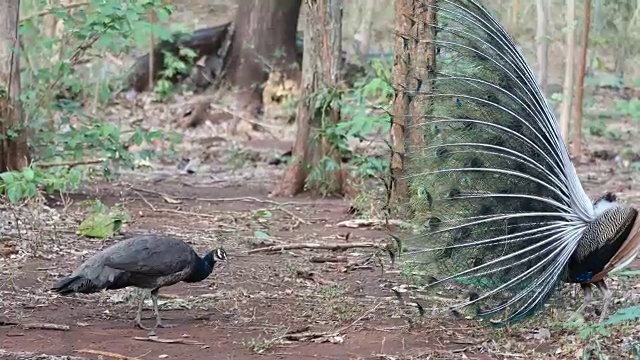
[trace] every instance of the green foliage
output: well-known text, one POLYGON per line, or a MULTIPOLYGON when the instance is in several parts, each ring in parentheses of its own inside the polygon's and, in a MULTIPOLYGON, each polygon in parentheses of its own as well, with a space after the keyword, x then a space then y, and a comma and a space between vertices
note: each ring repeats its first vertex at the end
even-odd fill
POLYGON ((35 196, 39 187, 50 193, 61 191, 64 192, 78 187, 83 177, 83 173, 76 168, 62 167, 53 167, 49 169, 40 169, 36 167, 27 167, 19 171, 11 171, 0 173, 0 192, 5 193, 8 200, 13 203, 18 202, 26 198, 35 196))
POLYGON ((353 89, 344 90, 333 88, 325 88, 320 90, 309 99, 313 104, 315 115, 320 121, 320 125, 315 134, 315 140, 319 143, 324 143, 336 152, 322 158, 311 170, 305 186, 319 189, 324 195, 332 192, 330 179, 335 172, 340 169, 340 164, 336 162, 336 158, 349 159, 346 164, 348 171, 356 178, 364 179, 369 178, 379 178, 388 171, 388 160, 354 153, 349 146, 349 139, 354 138, 362 142, 378 133, 387 133, 390 129, 390 117, 389 112, 394 92, 389 80, 391 76, 391 69, 385 68, 383 63, 379 61, 372 62, 373 74, 356 83, 353 89), (340 109, 342 121, 334 123, 329 117, 329 111, 333 106, 340 109))
POLYGON ((620 100, 616 102, 616 111, 619 116, 626 116, 630 118, 635 121, 640 121, 640 99, 632 99, 630 100, 620 100))
MULTIPOLYGON (((110 176, 116 167, 133 167, 135 160, 148 158, 152 152, 131 153, 128 149, 129 145, 140 145, 155 139, 163 138, 175 143, 176 136, 138 127, 125 131, 99 113, 100 106, 110 103, 113 94, 121 85, 121 78, 109 76, 109 64, 104 59, 104 53, 123 54, 135 47, 146 47, 151 30, 158 39, 172 38, 170 31, 147 22, 147 10, 154 8, 160 21, 166 21, 173 10, 173 6, 163 6, 160 0, 142 0, 125 3, 113 0, 90 0, 87 5, 73 11, 55 3, 49 12, 58 19, 64 21, 64 33, 52 38, 46 36, 41 16, 29 16, 21 22, 19 31, 24 43, 20 55, 25 68, 22 72, 22 103, 27 126, 8 129, 6 136, 13 137, 24 131, 30 131, 29 145, 34 164, 21 172, 0 173, 0 187, 11 202, 35 195, 39 188, 48 192, 69 190, 77 187, 90 171, 83 163, 102 165, 102 175, 110 176)), ((26 13, 38 13, 41 9, 26 1, 22 10, 26 13)), ((176 71, 175 66, 168 71, 176 71)))
POLYGON ((161 100, 165 100, 172 94, 175 89, 175 84, 168 79, 170 79, 181 75, 184 76, 188 75, 191 71, 197 54, 192 50, 188 48, 181 48, 179 51, 179 56, 176 56, 170 52, 164 51, 163 63, 164 63, 163 69, 160 73, 160 78, 157 82, 154 88, 154 92, 161 100), (184 57, 189 61, 182 61, 184 57))
POLYGON ((121 205, 117 205, 110 209, 99 200, 88 201, 90 208, 90 215, 84 219, 77 229, 77 234, 88 237, 106 239, 110 238, 120 231, 123 221, 130 221, 130 217, 126 212, 121 205))

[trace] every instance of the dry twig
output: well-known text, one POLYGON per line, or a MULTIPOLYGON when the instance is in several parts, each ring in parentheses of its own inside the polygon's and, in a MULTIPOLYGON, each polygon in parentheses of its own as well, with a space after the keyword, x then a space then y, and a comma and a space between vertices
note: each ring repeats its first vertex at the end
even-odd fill
MULTIPOLYGON (((205 202, 253 202, 269 204, 276 206, 276 209, 285 213, 295 220, 296 224, 292 228, 296 227, 300 224, 307 224, 307 222, 284 207, 287 205, 293 205, 296 203, 281 203, 274 201, 261 199, 253 197, 216 198, 204 198, 182 197, 172 196, 167 194, 145 189, 142 189, 134 186, 130 186, 130 189, 135 192, 141 192, 158 196, 164 199, 168 202, 167 199, 178 200, 189 200, 205 202)), ((149 205, 151 204, 143 197, 141 198, 149 205)), ((169 212, 173 212, 177 210, 167 211, 169 212)), ((159 209, 153 211, 161 211, 159 209)))
POLYGON ((68 161, 59 162, 45 163, 35 163, 36 166, 40 168, 47 168, 59 166, 70 166, 70 167, 82 165, 96 164, 101 163, 105 161, 105 159, 88 159, 90 160, 68 161))
POLYGON ((350 219, 336 224, 337 227, 358 228, 364 227, 383 226, 390 225, 402 227, 410 227, 411 225, 405 221, 394 219, 387 220, 381 219, 350 219))
POLYGON ((139 360, 139 358, 137 357, 132 357, 116 353, 98 350, 86 349, 82 349, 78 350, 74 350, 74 352, 88 354, 96 355, 100 356, 104 356, 112 358, 119 360, 139 360))
POLYGON ((197 345, 207 345, 204 343, 198 342, 198 341, 180 338, 172 339, 164 339, 156 337, 135 337, 132 339, 139 341, 145 341, 159 343, 170 344, 174 344, 197 345))
POLYGON ((45 330, 68 331, 71 329, 68 325, 64 325, 51 323, 27 323, 23 324, 15 321, 8 320, 4 320, 0 319, 0 326, 16 326, 27 330, 32 329, 45 330))

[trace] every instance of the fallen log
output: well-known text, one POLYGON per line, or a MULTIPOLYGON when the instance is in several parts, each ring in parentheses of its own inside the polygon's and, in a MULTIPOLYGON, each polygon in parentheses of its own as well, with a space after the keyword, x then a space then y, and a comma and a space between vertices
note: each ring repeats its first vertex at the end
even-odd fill
MULTIPOLYGON (((197 75, 193 85, 200 90, 206 89, 212 82, 210 77, 216 76, 222 68, 226 68, 228 59, 227 54, 231 52, 232 42, 224 52, 221 59, 218 53, 225 43, 230 34, 232 23, 228 22, 217 26, 197 30, 191 34, 183 33, 175 33, 170 40, 163 40, 156 47, 154 51, 153 81, 157 80, 164 67, 165 53, 169 53, 188 64, 190 59, 180 55, 180 48, 189 48, 197 54, 195 61, 199 61, 201 72, 204 76, 197 75)), ((129 71, 128 90, 134 90, 139 93, 148 90, 149 78, 149 54, 147 53, 136 60, 129 71)), ((350 84, 356 77, 365 73, 365 67, 347 62, 346 53, 343 52, 343 79, 350 84)), ((300 33, 296 41, 297 63, 301 67, 303 52, 303 41, 300 33)), ((191 75, 178 74, 167 79, 175 84, 191 75)))
MULTIPOLYGON (((190 34, 181 32, 173 34, 171 39, 162 41, 154 48, 154 74, 151 74, 154 80, 158 79, 160 73, 164 67, 165 53, 169 53, 188 64, 190 60, 185 56, 180 54, 180 48, 187 48, 193 50, 197 55, 195 60, 205 57, 214 57, 222 45, 227 35, 231 22, 216 26, 197 30, 190 34)), ((149 52, 137 59, 130 69, 129 78, 129 88, 139 92, 146 91, 149 83, 149 52)), ((183 74, 177 74, 168 79, 175 83, 187 76, 183 74)))

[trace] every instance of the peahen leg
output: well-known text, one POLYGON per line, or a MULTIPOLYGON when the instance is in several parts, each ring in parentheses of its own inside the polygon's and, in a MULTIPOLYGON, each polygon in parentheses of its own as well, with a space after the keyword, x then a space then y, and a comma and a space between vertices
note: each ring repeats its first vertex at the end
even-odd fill
POLYGON ((586 306, 590 304, 592 297, 592 295, 591 284, 587 283, 588 284, 580 284, 581 287, 583 291, 583 301, 582 303, 576 311, 577 314, 582 314, 583 311, 586 306))
POLYGON ((600 316, 600 322, 604 321, 606 317, 608 311, 608 307, 610 303, 611 299, 611 293, 608 288, 604 280, 601 280, 595 283, 595 284, 598 289, 599 289, 603 296, 603 305, 600 316))
POLYGON ((156 317, 156 323, 150 334, 151 335, 155 335, 155 332, 157 328, 168 328, 175 327, 175 325, 169 324, 163 324, 159 313, 158 306, 158 293, 159 289, 155 289, 151 291, 151 296, 153 304, 153 307, 154 313, 156 317))
POLYGON ((150 329, 144 326, 141 321, 141 315, 145 298, 146 298, 146 291, 141 291, 141 295, 140 293, 139 298, 138 308, 134 322, 135 326, 139 327, 140 329, 149 330, 151 330, 150 329))

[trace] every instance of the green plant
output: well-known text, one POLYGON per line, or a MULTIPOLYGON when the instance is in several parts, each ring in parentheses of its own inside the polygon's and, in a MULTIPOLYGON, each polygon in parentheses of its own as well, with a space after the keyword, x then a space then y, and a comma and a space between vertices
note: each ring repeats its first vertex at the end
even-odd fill
POLYGON ((317 92, 308 100, 314 104, 315 114, 320 120, 320 127, 315 134, 315 139, 318 143, 326 142, 329 147, 337 152, 321 158, 311 170, 307 180, 307 187, 312 186, 319 189, 324 194, 331 192, 329 179, 341 166, 335 159, 348 159, 345 165, 352 177, 357 179, 380 178, 387 172, 389 165, 387 159, 383 160, 368 154, 360 154, 353 152, 349 145, 349 139, 356 139, 362 142, 369 140, 371 145, 377 134, 389 133, 390 123, 389 109, 394 92, 389 80, 392 72, 380 61, 372 61, 373 74, 356 83, 353 89, 345 90, 337 88, 324 88, 317 92), (328 117, 329 109, 336 106, 340 108, 342 122, 332 122, 328 117))
MULTIPOLYGON (((27 126, 8 129, 7 136, 14 136, 23 131, 30 131, 29 144, 34 164, 20 172, 12 171, 0 174, 0 187, 10 202, 15 202, 34 195, 40 189, 49 192, 75 189, 87 175, 100 175, 110 177, 118 167, 133 167, 137 159, 144 159, 154 155, 151 151, 130 152, 128 147, 159 139, 174 143, 179 139, 175 134, 166 134, 137 126, 125 129, 111 122, 99 109, 110 102, 113 94, 121 86, 119 77, 109 76, 109 65, 104 58, 105 53, 126 53, 136 46, 146 45, 151 31, 160 39, 171 38, 170 32, 147 21, 147 11, 154 8, 160 21, 166 20, 172 12, 172 6, 163 6, 160 0, 144 0, 124 3, 113 0, 91 0, 79 10, 71 10, 58 3, 49 8, 49 14, 64 22, 64 32, 51 38, 44 34, 41 16, 28 16, 19 24, 23 47, 19 51, 26 68, 21 73, 22 91, 20 96, 27 126), (97 172, 88 164, 101 165, 101 171, 97 172)), ((40 2, 27 2, 22 6, 25 13, 36 13, 42 11, 40 2)))
POLYGON ((117 204, 110 209, 99 200, 90 200, 86 202, 89 207, 90 214, 86 217, 78 227, 77 233, 83 236, 97 238, 109 238, 120 231, 122 223, 131 220, 129 215, 120 204, 117 204))

